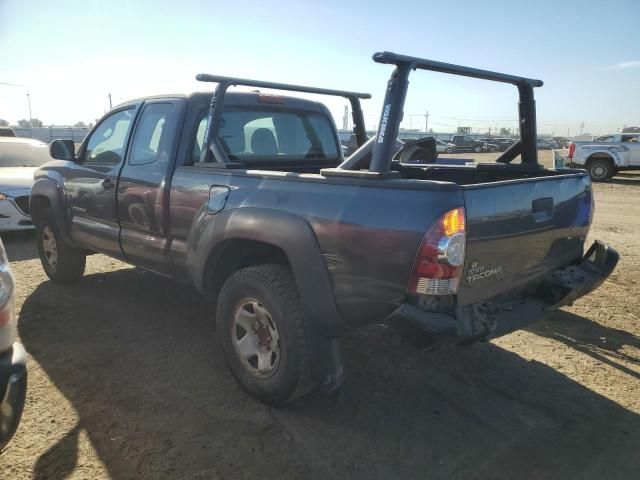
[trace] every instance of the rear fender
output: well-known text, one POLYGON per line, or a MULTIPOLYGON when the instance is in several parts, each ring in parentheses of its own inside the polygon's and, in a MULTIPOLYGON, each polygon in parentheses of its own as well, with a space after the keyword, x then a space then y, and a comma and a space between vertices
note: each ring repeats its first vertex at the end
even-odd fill
POLYGON ((630 151, 622 152, 609 150, 609 147, 591 146, 583 146, 582 145, 580 155, 586 159, 584 163, 586 166, 589 162, 599 158, 602 159, 610 159, 615 167, 625 167, 629 165, 630 157, 630 151))
POLYGON ((219 212, 215 215, 208 214, 205 209, 198 215, 192 228, 187 247, 187 268, 196 287, 205 295, 205 271, 208 259, 223 242, 230 240, 253 240, 272 245, 284 251, 291 266, 305 312, 314 330, 326 337, 336 336, 343 332, 346 328, 338 311, 333 293, 333 283, 311 225, 302 217, 286 212, 269 209, 246 207, 219 212))
POLYGON ((187 268, 192 276, 192 281, 202 293, 207 294, 205 287, 205 276, 208 259, 229 240, 251 240, 272 245, 284 252, 290 264, 301 299, 301 303, 307 320, 307 335, 311 358, 312 373, 323 391, 330 392, 340 387, 343 382, 344 372, 340 355, 337 336, 345 331, 346 327, 338 311, 333 293, 333 284, 312 227, 305 219, 290 213, 268 209, 247 207, 220 212, 213 215, 202 209, 192 228, 187 248, 187 268))

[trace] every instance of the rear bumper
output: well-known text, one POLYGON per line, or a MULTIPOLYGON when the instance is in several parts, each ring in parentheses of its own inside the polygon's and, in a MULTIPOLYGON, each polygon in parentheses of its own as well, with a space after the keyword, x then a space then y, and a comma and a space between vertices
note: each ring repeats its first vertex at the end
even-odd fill
POLYGON ((578 263, 553 271, 528 295, 518 295, 509 299, 492 299, 482 303, 459 308, 456 315, 426 312, 413 305, 406 303, 401 305, 387 317, 386 322, 398 330, 400 334, 410 342, 421 348, 432 348, 450 344, 461 344, 498 337, 526 327, 544 318, 556 309, 569 304, 599 287, 613 271, 619 259, 618 253, 610 246, 596 241, 578 263))
POLYGON ((27 383, 26 353, 23 346, 18 343, 14 343, 13 347, 8 351, 0 355, 0 451, 6 446, 14 435, 19 425, 25 403, 27 383))

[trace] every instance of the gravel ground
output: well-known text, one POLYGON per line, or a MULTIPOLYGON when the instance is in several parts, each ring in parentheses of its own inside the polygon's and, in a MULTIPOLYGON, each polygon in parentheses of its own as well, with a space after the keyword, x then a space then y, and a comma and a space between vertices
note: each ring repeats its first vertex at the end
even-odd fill
POLYGON ((115 478, 253 479, 258 478, 296 479, 541 478, 637 478, 640 463, 640 289, 637 282, 640 265, 640 176, 626 175, 595 187, 597 208, 591 236, 612 243, 623 257, 615 272, 601 289, 531 328, 488 343, 434 353, 418 352, 378 325, 347 335, 342 342, 348 377, 345 387, 337 395, 312 395, 283 408, 270 408, 252 400, 237 386, 227 370, 216 343, 212 305, 185 286, 180 286, 100 255, 89 257, 86 277, 77 286, 63 287, 48 282, 36 257, 32 234, 3 235, 17 281, 21 339, 29 352, 29 389, 23 422, 15 439, 0 457, 0 479, 115 478))

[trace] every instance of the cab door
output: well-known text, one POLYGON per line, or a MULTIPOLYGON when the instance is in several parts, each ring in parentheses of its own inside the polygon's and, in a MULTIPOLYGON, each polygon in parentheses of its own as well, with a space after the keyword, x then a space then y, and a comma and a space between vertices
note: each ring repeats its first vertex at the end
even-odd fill
POLYGON ((71 237, 81 245, 93 250, 117 257, 122 257, 119 241, 119 225, 116 207, 116 188, 119 174, 127 150, 131 129, 140 104, 129 104, 105 116, 89 135, 79 150, 77 160, 65 176, 65 194, 67 199, 70 230, 71 237))
POLYGON ((146 269, 162 274, 168 274, 170 265, 169 256, 170 229, 168 219, 170 182, 175 162, 178 134, 186 109, 186 101, 182 99, 160 99, 145 102, 141 109, 133 134, 126 160, 121 170, 117 190, 117 208, 120 225, 120 243, 125 258, 132 263, 146 269))
POLYGON ((627 147, 630 151, 630 166, 640 166, 640 134, 622 134, 622 144, 627 147))

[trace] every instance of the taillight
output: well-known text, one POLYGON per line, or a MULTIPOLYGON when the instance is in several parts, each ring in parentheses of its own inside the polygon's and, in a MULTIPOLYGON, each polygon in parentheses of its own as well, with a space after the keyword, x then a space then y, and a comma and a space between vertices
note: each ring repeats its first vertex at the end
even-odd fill
POLYGON ((463 207, 459 207, 445 213, 430 227, 423 239, 416 257, 407 290, 409 294, 450 295, 456 293, 461 278, 465 255, 466 239, 465 212, 463 207))
POLYGON ((575 151, 576 145, 572 143, 569 145, 568 158, 572 159, 575 151))

